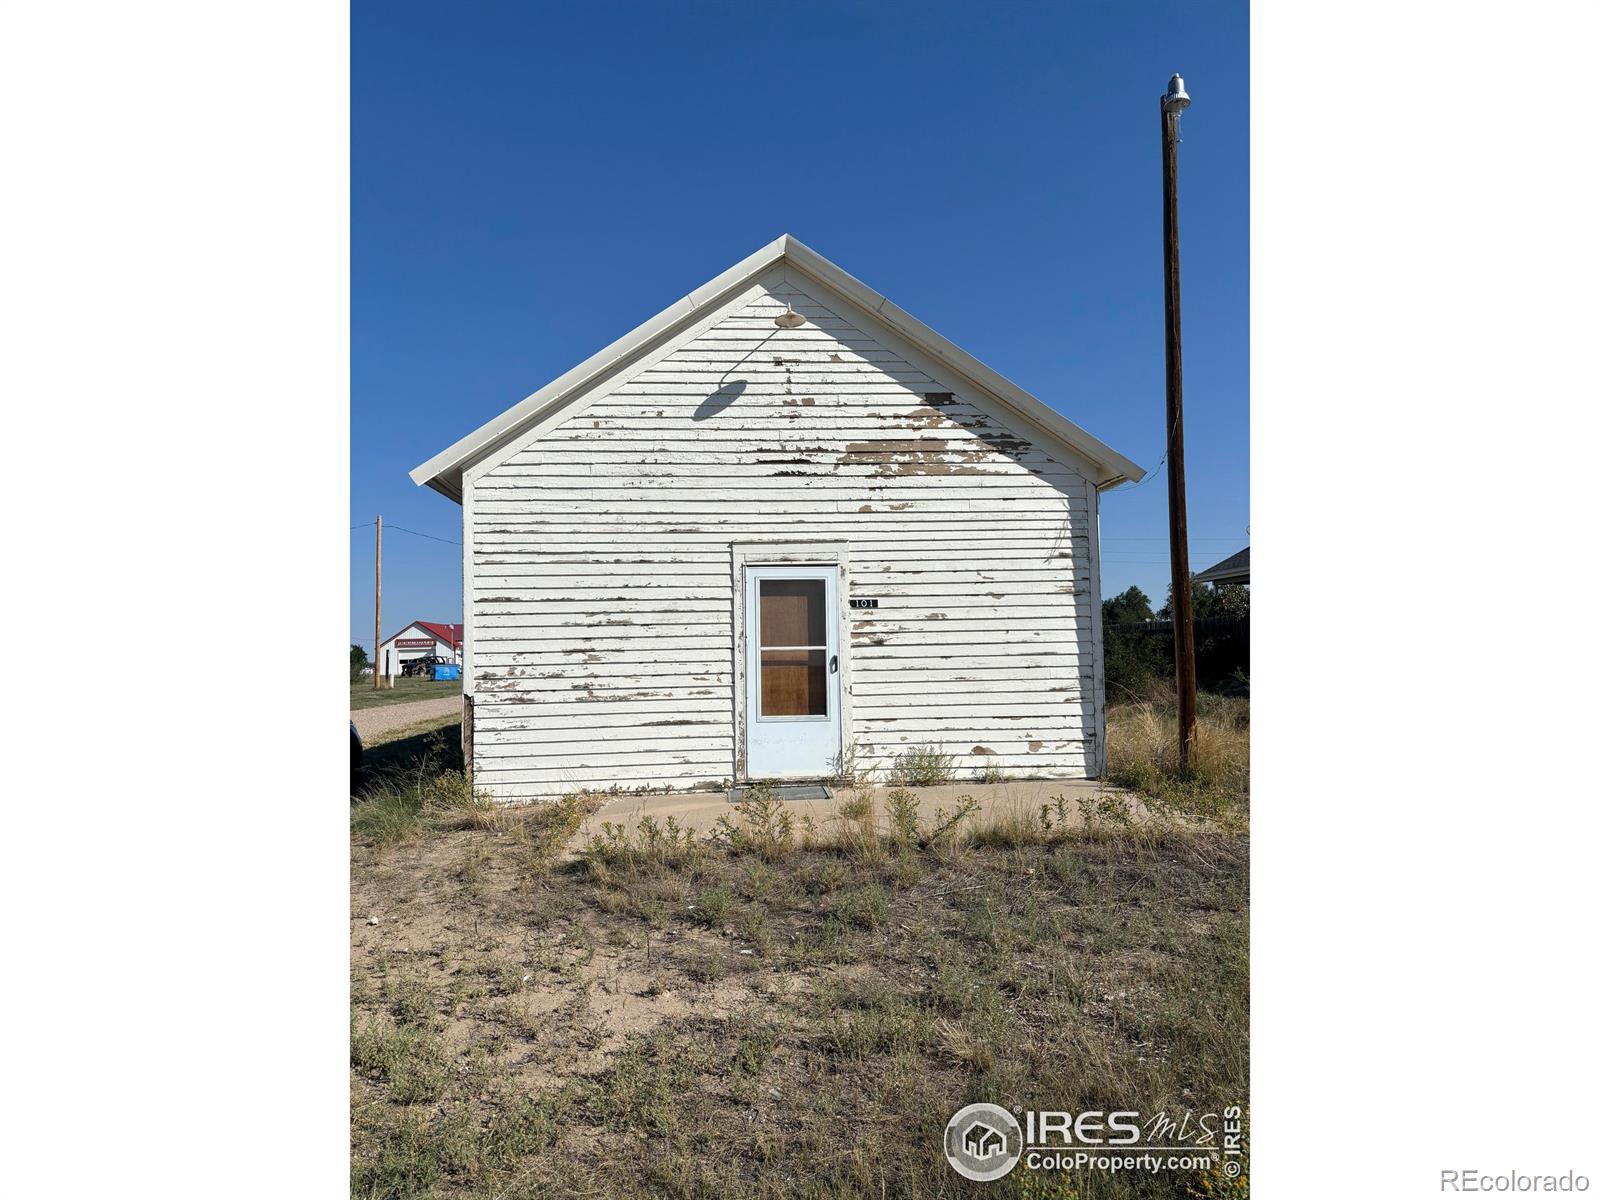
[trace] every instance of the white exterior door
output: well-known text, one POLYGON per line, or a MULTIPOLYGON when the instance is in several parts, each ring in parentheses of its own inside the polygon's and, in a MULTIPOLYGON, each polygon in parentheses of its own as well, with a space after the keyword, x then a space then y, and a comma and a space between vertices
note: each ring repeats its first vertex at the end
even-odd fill
POLYGON ((838 566, 752 566, 745 568, 745 645, 746 774, 748 778, 821 778, 834 772, 841 747, 841 696, 839 667, 838 566))

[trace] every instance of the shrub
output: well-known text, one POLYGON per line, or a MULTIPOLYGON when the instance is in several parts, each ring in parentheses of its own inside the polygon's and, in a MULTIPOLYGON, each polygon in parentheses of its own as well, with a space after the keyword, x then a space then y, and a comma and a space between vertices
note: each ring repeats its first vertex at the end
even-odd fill
POLYGON ((719 885, 704 890, 699 893, 694 910, 696 920, 709 928, 719 926, 727 916, 733 904, 733 894, 727 887, 719 885))
POLYGON ((509 832, 522 849, 525 868, 536 870, 548 864, 577 833, 585 817, 594 811, 601 803, 597 797, 582 792, 567 794, 554 803, 522 806, 513 810, 500 807, 490 820, 490 827, 509 832))
POLYGON ((975 798, 966 793, 957 798, 955 807, 948 811, 941 806, 935 809, 933 816, 933 826, 924 843, 928 846, 937 849, 948 849, 955 844, 957 833, 962 822, 977 813, 979 806, 975 798))
POLYGON ((736 820, 725 816, 718 818, 716 837, 735 851, 753 853, 769 863, 789 857, 794 848, 794 817, 770 784, 759 783, 749 786, 734 807, 736 820))
POLYGON ((693 831, 679 825, 675 817, 669 815, 663 825, 650 816, 641 816, 634 831, 630 832, 624 825, 603 821, 600 833, 589 836, 584 852, 593 875, 599 866, 633 874, 665 868, 676 870, 692 864, 698 857, 702 846, 693 831))
POLYGON ((886 801, 890 821, 898 840, 904 844, 913 844, 919 840, 919 824, 918 807, 915 795, 905 788, 894 788, 887 794, 886 801))
POLYGON ((1170 679, 1174 671, 1171 633, 1137 624, 1109 625, 1104 627, 1104 667, 1108 703, 1147 696, 1153 686, 1163 679, 1170 679))
POLYGON ((934 786, 950 782, 953 775, 953 757, 930 743, 909 748, 896 757, 889 771, 889 782, 893 787, 916 786, 934 786))

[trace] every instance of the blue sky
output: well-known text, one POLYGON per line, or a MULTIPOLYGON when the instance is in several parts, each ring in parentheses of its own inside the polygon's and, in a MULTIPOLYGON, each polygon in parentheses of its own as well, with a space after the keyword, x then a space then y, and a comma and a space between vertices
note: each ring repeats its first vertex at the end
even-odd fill
MULTIPOLYGON (((1192 565, 1199 571, 1248 542, 1248 9, 1245 3, 731 3, 435 4, 358 0, 352 10, 352 527, 374 519, 447 541, 385 531, 384 635, 412 619, 460 620, 459 507, 407 478, 410 469, 782 232, 790 232, 1149 470, 1162 458, 1163 371, 1158 98, 1171 71, 1183 72, 1192 98, 1180 154, 1187 462, 1192 565)), ((1144 485, 1106 494, 1102 519, 1105 594, 1139 584, 1159 606, 1167 587, 1165 470, 1144 485)), ((372 645, 372 529, 352 530, 351 641, 372 645)))

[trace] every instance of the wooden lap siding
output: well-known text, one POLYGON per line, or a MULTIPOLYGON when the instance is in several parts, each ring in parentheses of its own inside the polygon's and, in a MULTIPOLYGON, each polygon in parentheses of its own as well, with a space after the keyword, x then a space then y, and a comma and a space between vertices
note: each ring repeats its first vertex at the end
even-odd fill
POLYGON ((851 721, 857 768, 886 768, 908 746, 932 742, 954 756, 962 778, 990 764, 1017 775, 1083 777, 1096 764, 1088 483, 790 284, 780 283, 472 481, 470 501, 475 780, 502 799, 549 797, 577 787, 694 787, 731 778, 736 754, 732 543, 772 539, 849 543, 848 596, 877 598, 877 609, 846 610, 851 721), (794 331, 772 325, 787 301, 809 321, 794 331))

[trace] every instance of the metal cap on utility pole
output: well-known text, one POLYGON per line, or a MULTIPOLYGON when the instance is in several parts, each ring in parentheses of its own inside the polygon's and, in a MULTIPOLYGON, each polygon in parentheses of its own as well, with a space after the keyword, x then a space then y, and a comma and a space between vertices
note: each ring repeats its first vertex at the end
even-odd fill
POLYGON ((1189 106, 1190 99, 1185 90, 1183 80, 1180 74, 1174 73, 1171 77, 1165 94, 1163 98, 1163 110, 1167 112, 1181 111, 1189 106))

